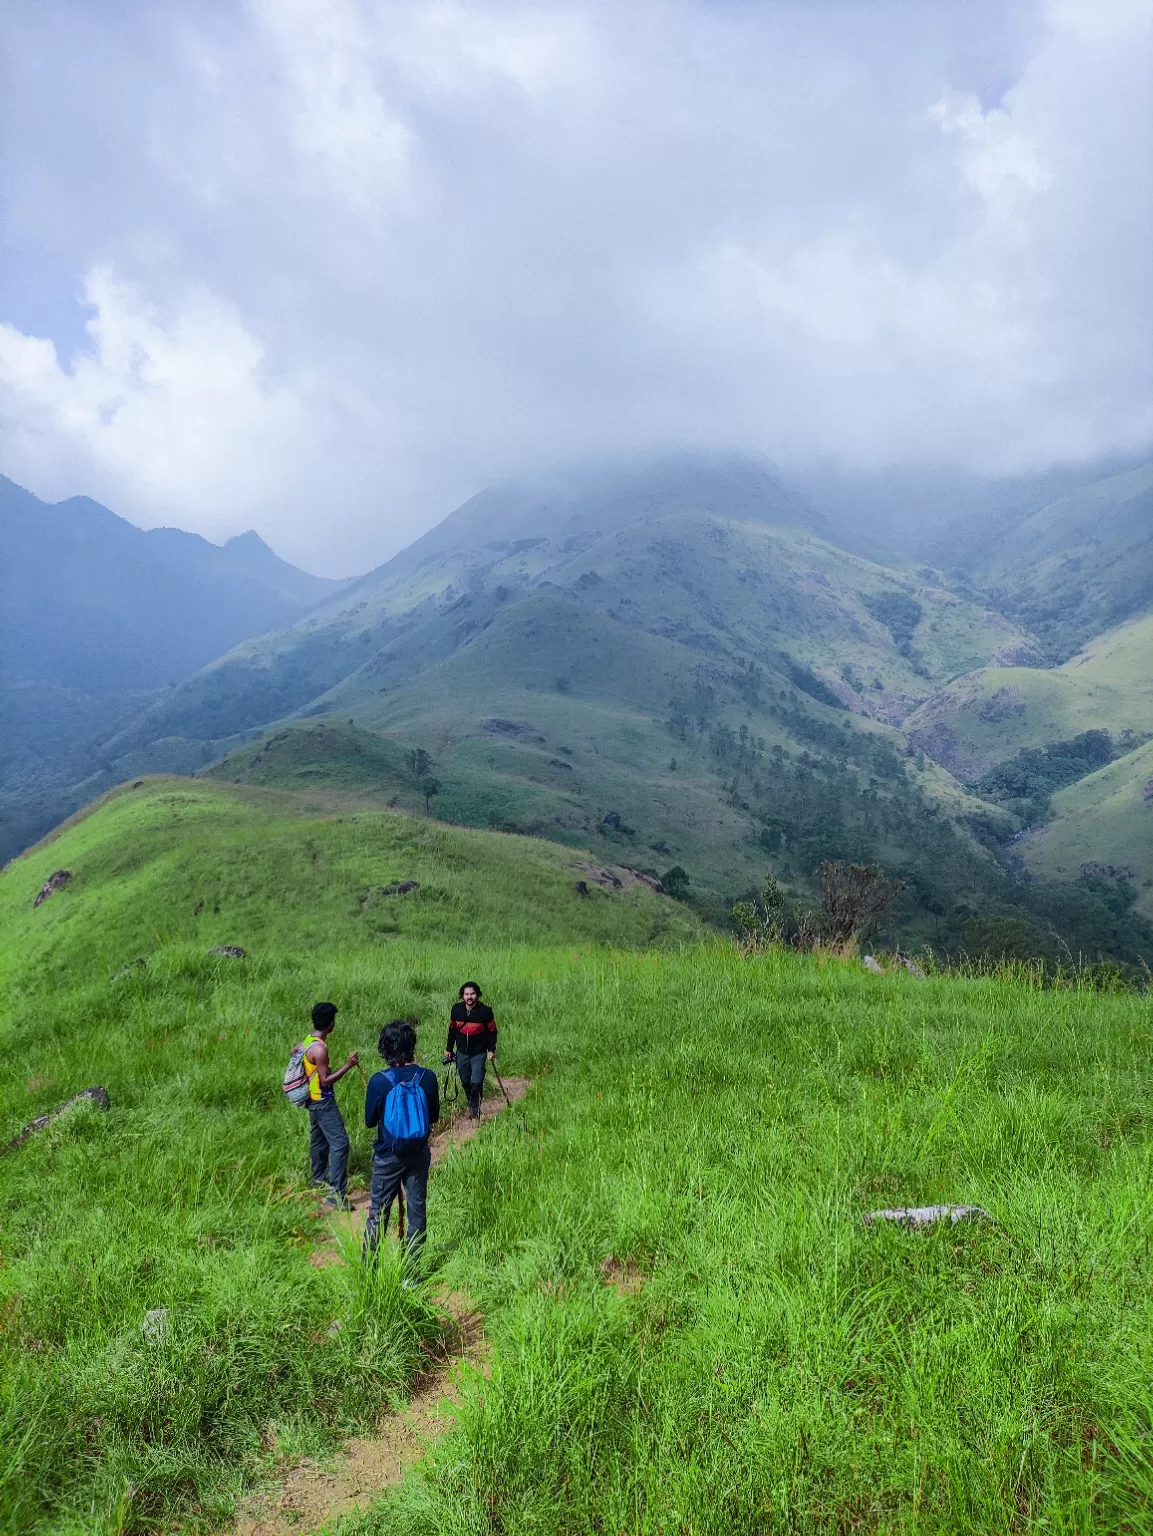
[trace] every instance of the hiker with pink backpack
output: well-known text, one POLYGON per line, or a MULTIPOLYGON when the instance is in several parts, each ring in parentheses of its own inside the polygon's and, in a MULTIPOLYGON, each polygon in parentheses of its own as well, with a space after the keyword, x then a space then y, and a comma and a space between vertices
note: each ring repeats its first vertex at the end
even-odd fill
POLYGON ((365 1257, 376 1254, 382 1228, 386 1229, 392 1205, 402 1187, 408 1211, 408 1243, 410 1252, 417 1252, 425 1240, 427 1188, 431 1159, 429 1136, 440 1114, 439 1086, 435 1073, 415 1063, 417 1036, 412 1023, 395 1020, 380 1032, 378 1049, 388 1066, 368 1079, 364 1122, 369 1129, 376 1128, 370 1189, 370 1207, 365 1236, 365 1257))

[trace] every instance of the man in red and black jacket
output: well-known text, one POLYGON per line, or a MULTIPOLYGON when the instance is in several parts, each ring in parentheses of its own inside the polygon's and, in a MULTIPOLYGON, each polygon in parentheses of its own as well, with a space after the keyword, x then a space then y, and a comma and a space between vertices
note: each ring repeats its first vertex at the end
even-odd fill
POLYGON ((459 1001, 452 1005, 444 1062, 455 1060, 458 1074, 468 1100, 468 1118, 479 1119, 486 1063, 494 1060, 497 1042, 497 1029, 492 1009, 481 1001, 481 989, 474 981, 468 981, 460 988, 459 1001))

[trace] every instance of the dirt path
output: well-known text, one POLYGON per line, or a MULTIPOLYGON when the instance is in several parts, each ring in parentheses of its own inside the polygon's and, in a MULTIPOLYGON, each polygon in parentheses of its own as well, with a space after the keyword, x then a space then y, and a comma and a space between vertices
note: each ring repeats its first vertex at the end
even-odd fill
MULTIPOLYGON (((463 1296, 434 1292, 454 1324, 443 1351, 416 1385, 406 1407, 386 1416, 373 1435, 353 1438, 330 1464, 304 1461, 288 1469, 276 1488, 253 1495, 246 1499, 226 1536, 303 1536, 336 1518, 366 1507, 382 1489, 398 1484, 408 1467, 418 1461, 430 1443, 451 1428, 453 1408, 458 1396, 461 1363, 482 1364, 485 1347, 482 1319, 463 1296)), ((350 1213, 329 1219, 328 1233, 312 1253, 311 1262, 319 1267, 343 1262, 336 1234, 361 1234, 369 1210, 367 1190, 350 1194, 350 1213)), ((489 1097, 483 1102, 481 1121, 470 1121, 454 1113, 450 1125, 432 1138, 432 1163, 435 1168, 455 1146, 473 1138, 484 1124, 507 1108, 504 1097, 489 1097)), ((504 1078, 510 1101, 515 1103, 528 1092, 529 1078, 504 1078)))

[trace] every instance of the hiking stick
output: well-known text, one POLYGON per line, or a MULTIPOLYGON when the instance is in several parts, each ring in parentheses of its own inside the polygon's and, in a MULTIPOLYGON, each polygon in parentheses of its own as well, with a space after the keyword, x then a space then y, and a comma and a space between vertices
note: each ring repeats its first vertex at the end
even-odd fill
POLYGON ((505 1099, 507 1107, 511 1108, 511 1101, 495 1064, 495 1060, 490 1064, 499 1086, 505 1099))

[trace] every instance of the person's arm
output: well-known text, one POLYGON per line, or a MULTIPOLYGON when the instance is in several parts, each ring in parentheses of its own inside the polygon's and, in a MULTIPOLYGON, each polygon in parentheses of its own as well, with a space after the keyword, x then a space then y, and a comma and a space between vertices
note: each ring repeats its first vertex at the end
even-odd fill
POLYGON ((384 1100, 387 1096, 388 1084, 386 1079, 383 1093, 380 1078, 382 1074, 376 1073, 370 1079, 366 1088, 365 1111, 365 1124, 367 1128, 372 1129, 377 1125, 382 1115, 384 1100))
POLYGON ((317 1076, 322 1091, 332 1086, 358 1065, 358 1053, 351 1053, 343 1066, 334 1071, 330 1069, 330 1060, 326 1042, 319 1041, 309 1048, 310 1059, 317 1069, 317 1076))
POLYGON ((446 1063, 451 1060, 455 1052, 456 1045, 457 1025, 450 1013, 450 1018, 447 1038, 443 1061, 446 1063))
POLYGON ((440 1118, 440 1107, 439 1086, 436 1074, 429 1069, 425 1069, 425 1076, 423 1085, 428 1105, 429 1121, 430 1126, 434 1125, 440 1118))
POLYGON ((488 1033, 488 1061, 494 1061, 497 1047, 497 1038, 498 1034, 495 1014, 490 1021, 488 1033))

